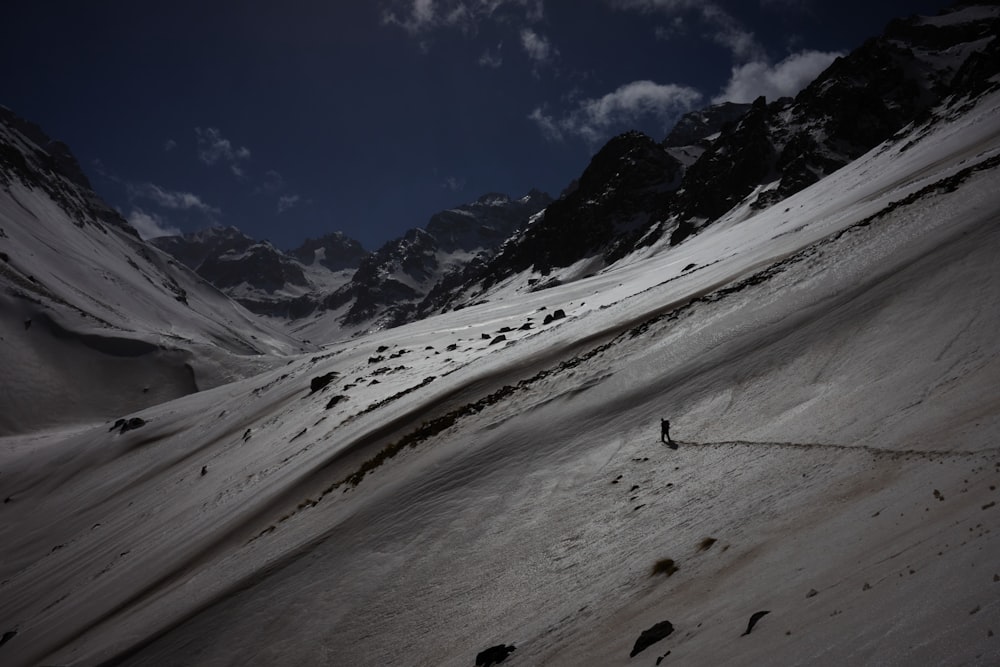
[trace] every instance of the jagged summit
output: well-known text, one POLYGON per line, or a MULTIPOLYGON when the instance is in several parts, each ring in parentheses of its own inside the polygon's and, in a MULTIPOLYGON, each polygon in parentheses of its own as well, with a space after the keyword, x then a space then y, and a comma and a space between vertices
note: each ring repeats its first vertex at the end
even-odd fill
POLYGON ((388 242, 363 260, 351 282, 326 299, 324 306, 330 309, 349 307, 343 321, 354 325, 369 321, 391 326, 417 317, 417 305, 439 284, 462 272, 471 263, 480 263, 492 255, 502 243, 552 201, 548 194, 534 190, 515 200, 506 194, 488 193, 469 203, 433 215, 423 229, 413 227, 402 238, 388 242))
POLYGON ((722 130, 723 126, 737 120, 745 114, 751 105, 731 102, 725 102, 702 109, 689 112, 683 115, 663 141, 663 146, 671 148, 677 148, 697 145, 705 141, 722 130))
POLYGON ((482 300, 494 286, 522 272, 534 273, 523 287, 533 289, 575 279, 665 240, 675 246, 725 215, 743 216, 773 205, 841 168, 913 123, 929 122, 931 110, 943 102, 981 94, 995 87, 1000 64, 1000 10, 995 3, 959 3, 935 17, 912 17, 891 22, 882 36, 870 39, 850 54, 840 58, 795 97, 770 101, 762 97, 749 105, 724 104, 685 114, 661 144, 633 131, 613 138, 596 154, 584 172, 534 224, 507 243, 492 261, 469 265, 462 276, 433 291, 418 311, 425 314, 482 300))
POLYGON ((6 107, 0 105, 0 185, 9 185, 13 177, 25 184, 43 189, 50 197, 64 208, 78 225, 111 225, 127 233, 139 236, 119 213, 108 205, 94 193, 86 176, 65 143, 52 139, 37 125, 18 116, 6 107))
POLYGON ((359 242, 338 231, 315 239, 309 238, 298 247, 288 253, 306 265, 319 264, 332 271, 341 271, 347 269, 356 269, 367 253, 359 242))

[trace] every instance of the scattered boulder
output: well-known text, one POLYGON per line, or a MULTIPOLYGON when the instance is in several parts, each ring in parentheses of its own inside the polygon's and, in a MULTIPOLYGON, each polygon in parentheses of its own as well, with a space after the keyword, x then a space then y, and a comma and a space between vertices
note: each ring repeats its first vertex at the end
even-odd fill
POLYGON ((18 635, 16 630, 12 630, 10 631, 6 631, 0 638, 0 646, 1 646, 11 640, 14 636, 18 635))
POLYGON ((118 430, 119 434, 123 434, 128 431, 137 429, 143 427, 146 423, 146 421, 140 418, 136 417, 125 420, 127 419, 119 418, 109 430, 109 432, 118 430))
POLYGON ((500 334, 492 339, 489 345, 493 345, 507 340, 506 336, 502 334, 500 334))
POLYGON ((508 654, 514 651, 516 647, 512 645, 501 644, 485 649, 477 654, 475 665, 478 667, 486 667, 503 662, 507 658, 508 654))
POLYGON ((488 340, 491 338, 490 334, 486 333, 484 333, 480 335, 483 340, 488 340))
POLYGON ((345 395, 339 394, 341 395, 336 395, 331 398, 328 402, 325 409, 331 409, 343 400, 347 400, 348 397, 345 395))
POLYGON ((667 621, 663 621, 642 632, 634 645, 629 657, 633 657, 647 648, 665 638, 673 632, 674 628, 671 622, 667 621))
POLYGON ((543 324, 548 324, 554 321, 562 319, 566 317, 564 310, 558 309, 551 313, 546 315, 543 321, 543 324))
POLYGON ((751 633, 752 630, 758 621, 764 616, 770 612, 766 610, 756 612, 750 617, 746 631, 740 636, 745 636, 751 633))
POLYGON ((310 385, 310 394, 315 393, 323 389, 331 383, 338 375, 336 372, 330 372, 323 375, 312 378, 310 385))

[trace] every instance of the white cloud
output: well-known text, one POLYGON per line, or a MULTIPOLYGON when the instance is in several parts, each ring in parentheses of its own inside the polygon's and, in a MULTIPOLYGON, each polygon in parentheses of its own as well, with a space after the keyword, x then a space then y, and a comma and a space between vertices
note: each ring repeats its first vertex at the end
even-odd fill
POLYGON ((549 62, 554 57, 558 55, 558 51, 554 49, 548 39, 529 28, 525 28, 521 30, 520 35, 522 46, 527 55, 534 61, 539 64, 544 64, 549 62))
POLYGON ((677 36, 685 33, 686 25, 682 16, 674 16, 669 25, 655 26, 654 33, 657 39, 668 41, 677 36))
POLYGON ((814 0, 760 0, 760 6, 767 9, 782 10, 791 9, 801 11, 806 11, 812 8, 814 0))
POLYGON ((297 205, 300 201, 300 196, 296 194, 290 195, 283 195, 278 198, 277 209, 278 214, 281 214, 297 205))
POLYGON ((243 170, 239 163, 250 158, 251 152, 246 146, 235 146, 227 139, 223 137, 218 129, 210 127, 203 129, 196 126, 195 133, 197 138, 198 156, 201 161, 208 165, 212 165, 221 160, 228 163, 232 172, 239 177, 243 176, 243 170))
POLYGON ((466 183, 465 179, 460 179, 454 176, 447 176, 442 183, 442 188, 455 192, 463 190, 466 183))
POLYGON ((131 210, 127 217, 127 221, 138 233, 143 240, 165 236, 176 236, 181 234, 181 231, 176 227, 165 222, 161 217, 154 214, 148 213, 137 207, 131 210))
POLYGON ((671 27, 658 26, 654 29, 657 37, 668 39, 675 34, 684 25, 682 13, 693 12, 707 25, 708 32, 707 37, 716 43, 730 51, 734 59, 741 61, 760 59, 764 58, 764 51, 753 32, 746 29, 737 19, 715 2, 708 0, 607 0, 613 8, 650 14, 654 13, 663 14, 671 20, 671 27))
POLYGON ((116 184, 122 184, 123 182, 121 178, 107 170, 103 162, 98 158, 94 158, 91 163, 100 177, 116 184))
POLYGON ((139 185, 129 185, 128 190, 130 197, 148 200, 164 208, 175 210, 197 210, 209 215, 216 215, 220 213, 220 209, 210 206, 193 193, 168 190, 152 183, 147 183, 139 185))
POLYGON ((809 50, 790 55, 778 63, 773 65, 765 61, 756 61, 733 67, 730 79, 722 92, 713 99, 713 104, 725 101, 738 102, 750 102, 762 95, 771 100, 786 96, 793 96, 812 81, 838 57, 844 54, 840 52, 822 52, 809 50))
POLYGON ((275 170, 271 169, 265 172, 263 182, 260 186, 255 189, 255 194, 262 192, 270 194, 274 194, 284 189, 285 185, 285 181, 282 175, 275 170))
POLYGON ((564 133, 560 126, 560 122, 551 116, 546 114, 541 107, 535 109, 529 114, 528 118, 536 123, 547 140, 554 141, 560 141, 564 139, 564 133))
POLYGON ((528 117, 537 124, 545 137, 550 140, 561 140, 568 136, 577 136, 592 144, 600 142, 616 131, 633 125, 638 119, 651 118, 661 121, 664 128, 680 114, 689 110, 702 99, 702 94, 693 88, 671 84, 659 84, 646 80, 626 84, 599 98, 579 100, 576 107, 560 119, 548 114, 541 108, 534 109, 528 117))
POLYGON ((502 50, 503 43, 502 42, 497 45, 495 54, 488 48, 479 59, 478 64, 485 67, 489 67, 495 69, 501 67, 503 63, 502 50))
POLYGON ((390 0, 389 7, 382 12, 382 24, 400 27, 412 36, 422 35, 437 29, 457 29, 468 34, 475 34, 481 22, 507 20, 513 14, 524 21, 531 23, 539 22, 544 16, 544 0, 390 0))
POLYGON ((168 139, 163 143, 163 148, 164 152, 169 152, 173 150, 177 147, 177 142, 172 139, 168 139))

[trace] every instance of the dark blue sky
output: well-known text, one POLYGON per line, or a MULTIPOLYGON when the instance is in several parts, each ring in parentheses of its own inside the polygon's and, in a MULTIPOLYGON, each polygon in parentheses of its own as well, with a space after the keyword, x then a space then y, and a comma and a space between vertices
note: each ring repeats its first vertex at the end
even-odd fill
POLYGON ((286 249, 327 232, 343 231, 371 250, 410 227, 422 226, 433 213, 496 190, 518 197, 534 186, 556 195, 583 170, 592 154, 611 136, 636 127, 661 140, 681 112, 723 100, 794 93, 834 58, 878 34, 891 17, 937 12, 948 0, 713 0, 321 0, 173 2, 14 0, 0 26, 0 102, 70 145, 99 193, 147 234, 156 229, 190 231, 214 224, 233 225, 286 249))

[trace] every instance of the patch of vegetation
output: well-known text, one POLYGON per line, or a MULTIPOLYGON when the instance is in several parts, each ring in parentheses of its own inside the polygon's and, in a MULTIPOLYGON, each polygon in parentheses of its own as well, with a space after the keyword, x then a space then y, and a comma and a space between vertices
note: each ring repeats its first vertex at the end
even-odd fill
POLYGON ((700 542, 698 549, 700 551, 705 551, 712 547, 717 541, 716 539, 711 537, 707 537, 700 542))
POLYGON ((679 570, 679 568, 673 559, 668 558, 664 558, 656 561, 652 567, 651 576, 656 576, 660 574, 665 574, 668 578, 679 570))

